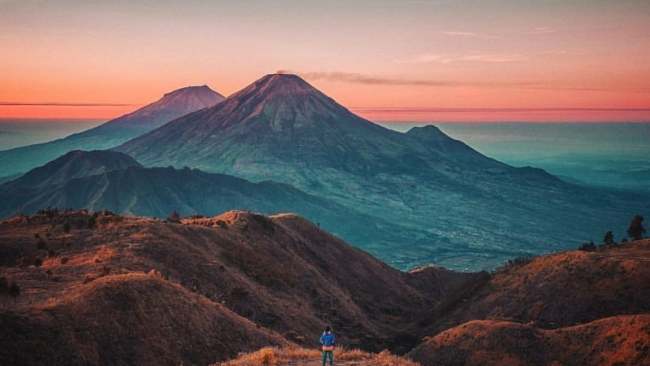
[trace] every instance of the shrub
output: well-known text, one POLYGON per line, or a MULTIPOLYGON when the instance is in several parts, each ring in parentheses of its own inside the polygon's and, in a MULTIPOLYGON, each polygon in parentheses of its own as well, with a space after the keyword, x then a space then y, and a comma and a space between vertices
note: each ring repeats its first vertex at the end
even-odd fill
POLYGON ((264 349, 260 352, 261 354, 260 360, 262 365, 267 366, 273 366, 278 365, 278 359, 273 349, 264 349))
POLYGON ((35 258, 33 264, 34 266, 38 267, 42 266, 43 262, 44 261, 40 258, 35 258))
POLYGON ((175 209, 167 218, 166 220, 167 222, 176 223, 180 223, 180 216, 175 209))
POLYGON ((96 227, 96 215, 95 217, 94 215, 89 217, 87 223, 87 227, 88 229, 92 229, 96 227))
POLYGON ((523 257, 519 257, 512 259, 508 260, 505 265, 505 268, 511 268, 515 267, 522 266, 529 263, 533 260, 533 257, 529 256, 521 256, 523 257))
POLYGON ((629 227, 627 231, 628 235, 634 240, 638 240, 642 239, 644 234, 645 234, 646 230, 643 225, 644 218, 640 215, 635 215, 630 223, 629 227))
POLYGON ((63 226, 63 230, 65 233, 69 233, 71 229, 71 227, 70 223, 66 221, 63 226))
POLYGON ((582 244, 578 249, 582 251, 595 251, 596 249, 596 245, 595 245, 592 240, 591 242, 585 243, 582 244))
POLYGON ((60 263, 62 264, 66 264, 69 260, 69 258, 67 257, 63 257, 60 259, 60 263))

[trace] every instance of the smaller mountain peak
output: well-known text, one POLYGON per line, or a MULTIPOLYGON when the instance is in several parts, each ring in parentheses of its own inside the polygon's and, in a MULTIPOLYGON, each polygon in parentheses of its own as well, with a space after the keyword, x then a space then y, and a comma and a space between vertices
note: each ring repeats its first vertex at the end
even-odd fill
POLYGON ((164 94, 163 98, 167 97, 178 96, 185 95, 183 96, 192 95, 221 95, 213 90, 207 85, 199 85, 183 87, 164 94))
POLYGON ((407 131, 407 135, 408 135, 420 138, 433 139, 449 139, 449 137, 437 127, 433 125, 426 125, 419 127, 414 127, 407 131))
POLYGON ((142 167, 139 163, 130 156, 123 153, 113 151, 101 150, 83 151, 85 150, 73 150, 41 166, 33 169, 11 183, 21 186, 30 187, 53 185, 59 184, 73 179, 131 167, 142 167))
POLYGON ((425 132, 432 133, 436 133, 440 132, 441 134, 441 130, 437 127, 433 125, 426 125, 424 126, 417 126, 412 128, 407 132, 412 133, 410 132, 416 133, 425 132))
POLYGON ((148 112, 152 109, 160 109, 171 108, 182 111, 182 114, 212 106, 224 100, 224 96, 216 92, 206 85, 199 85, 195 86, 189 86, 177 89, 167 93, 159 100, 140 109, 148 112))

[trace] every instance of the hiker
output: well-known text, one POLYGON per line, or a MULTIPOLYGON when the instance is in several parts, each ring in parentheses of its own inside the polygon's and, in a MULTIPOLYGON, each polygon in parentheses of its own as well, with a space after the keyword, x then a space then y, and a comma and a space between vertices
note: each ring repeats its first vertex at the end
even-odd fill
POLYGON ((335 336, 330 326, 327 326, 324 331, 320 338, 320 342, 322 346, 322 365, 325 366, 328 358, 329 358, 329 362, 330 366, 333 366, 334 362, 333 352, 335 345, 335 336))

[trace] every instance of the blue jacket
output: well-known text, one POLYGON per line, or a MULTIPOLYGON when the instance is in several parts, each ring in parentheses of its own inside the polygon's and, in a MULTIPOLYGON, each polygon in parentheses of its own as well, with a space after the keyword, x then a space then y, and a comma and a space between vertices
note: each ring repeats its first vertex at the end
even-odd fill
POLYGON ((334 346, 335 344, 335 335, 331 332, 325 332, 321 335, 320 339, 320 343, 325 346, 334 346))

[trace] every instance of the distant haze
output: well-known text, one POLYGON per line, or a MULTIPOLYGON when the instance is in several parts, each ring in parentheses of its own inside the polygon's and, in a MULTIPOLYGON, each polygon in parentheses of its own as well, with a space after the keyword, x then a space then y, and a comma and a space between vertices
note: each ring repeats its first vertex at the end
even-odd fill
POLYGON ((78 120, 64 119, 4 119, 0 118, 0 150, 4 150, 16 147, 45 142, 64 137, 71 134, 97 126, 106 120, 89 119, 78 120))
MULTIPOLYGON (((649 191, 650 185, 650 123, 447 123, 434 123, 451 137, 461 140, 486 155, 515 166, 532 166, 542 168, 554 174, 588 184, 649 191)), ((400 131, 405 131, 413 127, 429 124, 425 122, 399 123, 381 122, 383 126, 400 131)))

